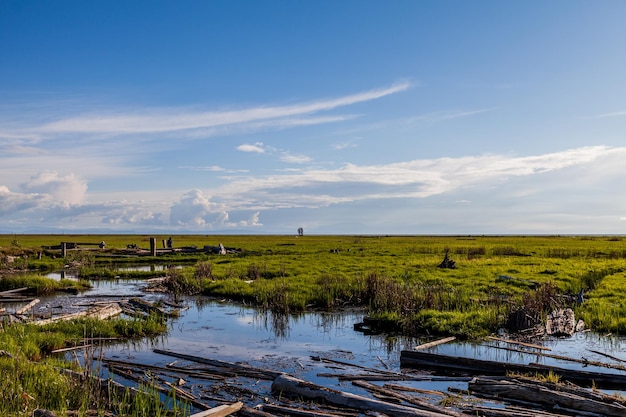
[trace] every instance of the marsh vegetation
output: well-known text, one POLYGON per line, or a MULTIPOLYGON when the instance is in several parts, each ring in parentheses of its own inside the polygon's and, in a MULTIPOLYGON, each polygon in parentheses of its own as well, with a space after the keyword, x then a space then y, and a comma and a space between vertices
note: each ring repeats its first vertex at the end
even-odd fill
MULTIPOLYGON (((277 316, 314 310, 335 311, 354 308, 365 309, 370 318, 385 331, 404 335, 443 334, 472 339, 493 333, 505 325, 513 312, 522 308, 542 319, 552 308, 568 306, 594 331, 618 334, 626 333, 626 307, 622 301, 626 293, 626 243, 621 237, 519 236, 515 237, 473 236, 173 236, 174 247, 201 248, 221 242, 241 250, 223 255, 203 250, 138 257, 124 251, 129 244, 147 248, 150 236, 77 236, 25 235, 21 236, 0 236, 0 262, 4 271, 28 273, 5 275, 0 281, 0 291, 28 286, 35 295, 51 293, 70 286, 82 292, 87 279, 142 279, 162 277, 164 287, 176 297, 191 294, 199 294, 241 302, 268 310, 277 316), (57 250, 48 248, 62 241, 107 241, 106 248, 70 251, 65 258, 57 250), (81 279, 56 281, 41 278, 42 272, 71 269, 81 279), (135 271, 128 265, 162 265, 152 271, 135 271), (457 268, 437 268, 446 253, 457 268)), ((0 410, 3 415, 19 415, 47 396, 51 384, 73 385, 67 382, 41 381, 40 375, 59 365, 47 355, 51 350, 78 343, 86 337, 143 337, 157 334, 165 330, 159 322, 128 317, 98 322, 80 321, 37 329, 21 324, 2 327, 0 348, 11 355, 0 359, 3 370, 16 376, 19 386, 3 387, 3 395, 11 395, 11 409, 0 410), (20 390, 39 400, 34 401, 17 394, 20 390)), ((57 410, 87 410, 94 399, 83 393, 63 393, 65 406, 50 402, 50 408, 57 410)))

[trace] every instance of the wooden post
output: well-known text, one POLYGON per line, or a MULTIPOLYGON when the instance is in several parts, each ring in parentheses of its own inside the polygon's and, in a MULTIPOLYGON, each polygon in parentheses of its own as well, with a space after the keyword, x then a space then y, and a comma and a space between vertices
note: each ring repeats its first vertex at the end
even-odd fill
POLYGON ((61 253, 63 258, 65 258, 67 255, 67 246, 66 242, 61 242, 61 253))
POLYGON ((156 246, 156 238, 152 237, 150 238, 150 242, 151 256, 155 256, 157 255, 156 246))

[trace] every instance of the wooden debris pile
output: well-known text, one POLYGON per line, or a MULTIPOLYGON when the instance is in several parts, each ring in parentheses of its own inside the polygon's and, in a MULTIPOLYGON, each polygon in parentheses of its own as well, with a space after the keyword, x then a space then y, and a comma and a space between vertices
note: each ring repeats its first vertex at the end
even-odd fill
POLYGON ((18 295, 16 294, 27 290, 27 287, 0 292, 0 302, 18 303, 23 302, 28 303, 9 313, 6 308, 0 308, 0 316, 10 323, 30 323, 38 325, 44 325, 57 322, 85 318, 91 318, 102 320, 117 316, 123 313, 133 317, 146 317, 154 313, 168 317, 176 316, 183 306, 170 305, 166 308, 156 303, 147 302, 138 298, 98 301, 71 307, 80 311, 62 313, 64 308, 58 305, 59 314, 52 314, 55 307, 45 306, 46 313, 35 313, 34 309, 42 300, 18 295))

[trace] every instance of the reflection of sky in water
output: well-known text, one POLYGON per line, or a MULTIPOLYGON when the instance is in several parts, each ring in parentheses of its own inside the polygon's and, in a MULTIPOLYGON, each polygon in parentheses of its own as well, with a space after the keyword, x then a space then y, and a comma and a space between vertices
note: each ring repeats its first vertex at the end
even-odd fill
MULTIPOLYGON (((367 335, 353 330, 353 325, 362 321, 364 313, 360 311, 332 313, 309 313, 296 316, 279 317, 244 306, 218 302, 202 297, 187 299, 190 307, 177 318, 171 320, 168 333, 155 339, 130 342, 106 347, 103 356, 110 358, 163 365, 172 362, 174 358, 154 353, 153 349, 157 348, 214 359, 236 362, 246 362, 256 366, 282 371, 324 385, 337 385, 337 379, 319 378, 316 373, 356 373, 360 370, 333 366, 312 360, 310 356, 319 356, 367 367, 400 372, 400 351, 436 339, 432 337, 423 339, 367 335)), ((434 353, 527 364, 535 362, 554 366, 608 373, 624 373, 619 370, 595 367, 522 353, 492 348, 501 346, 537 352, 523 347, 489 341, 478 343, 449 343, 429 349, 434 353)), ((619 363, 589 350, 596 350, 626 360, 626 341, 622 338, 602 336, 588 332, 561 339, 555 338, 536 342, 552 349, 545 353, 614 364, 619 363)), ((93 288, 78 295, 59 295, 42 299, 40 306, 73 305, 103 297, 123 297, 144 296, 144 299, 169 298, 162 294, 145 294, 142 290, 145 280, 97 280, 91 282, 93 288)), ((446 391, 449 386, 467 390, 466 382, 410 382, 411 387, 446 391)), ((359 392, 348 383, 339 383, 345 391, 359 392)))

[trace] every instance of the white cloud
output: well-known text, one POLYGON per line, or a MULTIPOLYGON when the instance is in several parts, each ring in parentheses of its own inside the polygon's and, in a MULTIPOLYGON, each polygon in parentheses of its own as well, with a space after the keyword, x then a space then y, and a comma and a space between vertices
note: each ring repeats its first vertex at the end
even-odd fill
MULTIPOLYGON (((489 155, 401 162, 384 165, 366 165, 346 164, 342 168, 330 170, 312 169, 260 177, 235 177, 215 194, 235 205, 241 194, 257 201, 258 207, 277 207, 294 206, 313 207, 370 199, 395 198, 425 198, 480 184, 501 184, 511 178, 537 175, 576 166, 582 169, 589 163, 605 158, 623 158, 626 154, 626 148, 612 148, 597 146, 572 149, 538 156, 518 157, 502 155, 489 155), (237 196, 233 196, 231 190, 237 190, 237 196)), ((604 161, 607 169, 614 165, 608 161, 604 161)), ((539 183, 540 188, 546 186, 539 183)))
POLYGON ((193 109, 144 109, 139 111, 127 110, 106 115, 101 111, 96 115, 87 114, 63 119, 15 132, 6 132, 7 137, 26 137, 56 135, 63 133, 119 135, 145 133, 169 132, 187 130, 213 128, 230 125, 257 123, 273 123, 277 125, 305 125, 340 121, 354 116, 332 116, 300 119, 296 117, 334 109, 363 102, 374 100, 406 90, 410 87, 410 83, 405 82, 385 88, 372 90, 336 98, 281 106, 263 106, 244 109, 217 111, 201 111, 193 109))
POLYGON ((293 155, 287 152, 283 152, 280 158, 281 161, 289 163, 297 164, 301 164, 310 162, 312 160, 310 157, 303 155, 293 155))
POLYGON ((62 176, 57 172, 51 171, 49 172, 42 172, 32 177, 26 183, 22 184, 22 189, 29 193, 35 193, 51 195, 54 201, 75 204, 81 203, 84 200, 87 189, 87 182, 77 177, 73 174, 62 176))
POLYGON ((264 143, 258 142, 254 144, 246 144, 238 145, 236 149, 242 152, 265 153, 265 149, 263 144, 264 143))
POLYGON ((499 232, 549 232, 550 224, 569 224, 569 233, 584 220, 588 233, 594 226, 592 217, 597 215, 599 225, 626 219, 622 211, 626 200, 617 192, 624 181, 623 161, 626 156, 626 147, 616 148, 598 146, 572 149, 535 156, 487 155, 417 160, 376 165, 347 164, 338 169, 311 168, 278 172, 267 176, 237 175, 223 176, 224 185, 214 189, 189 191, 182 195, 174 190, 127 192, 123 195, 102 193, 86 194, 86 183, 72 175, 47 172, 34 176, 18 193, 0 183, 0 226, 5 229, 18 225, 43 225, 67 229, 103 225, 117 231, 134 226, 150 229, 176 228, 180 230, 225 230, 237 228, 266 228, 273 231, 278 223, 303 223, 296 215, 308 209, 308 216, 314 216, 318 225, 357 222, 376 224, 393 234, 398 222, 428 228, 429 232, 464 231, 480 231, 483 226, 499 232), (447 216, 473 220, 472 229, 450 221, 447 216), (382 204, 386 207, 387 217, 372 208, 382 204), (425 221, 410 220, 402 216, 415 216, 418 211, 425 221), (510 216, 516 216, 516 225, 506 225, 510 216))

